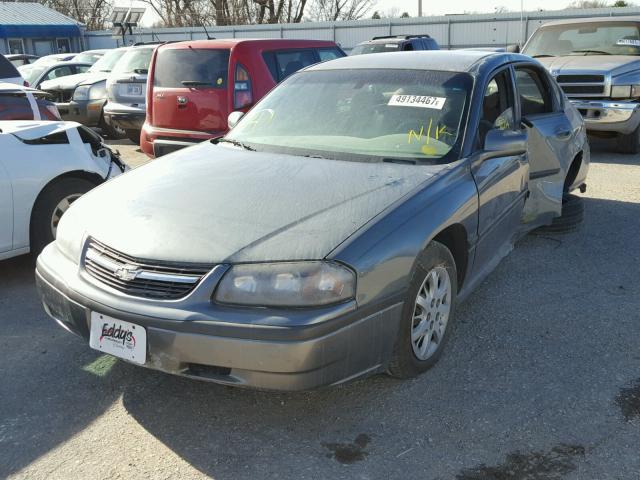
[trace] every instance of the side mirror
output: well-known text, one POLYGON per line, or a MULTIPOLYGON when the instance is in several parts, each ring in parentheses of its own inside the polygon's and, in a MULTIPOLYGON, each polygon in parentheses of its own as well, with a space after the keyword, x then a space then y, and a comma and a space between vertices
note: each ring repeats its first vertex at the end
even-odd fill
POLYGON ((228 117, 228 127, 229 129, 233 129, 244 115, 244 112, 239 111, 235 111, 231 113, 230 113, 228 117))
POLYGON ((527 147, 527 134, 524 132, 510 130, 492 129, 487 132, 484 147, 484 151, 488 153, 493 153, 506 156, 511 155, 518 155, 526 153, 527 147))
POLYGON ((506 52, 511 53, 520 53, 521 49, 519 44, 514 44, 506 47, 506 52))

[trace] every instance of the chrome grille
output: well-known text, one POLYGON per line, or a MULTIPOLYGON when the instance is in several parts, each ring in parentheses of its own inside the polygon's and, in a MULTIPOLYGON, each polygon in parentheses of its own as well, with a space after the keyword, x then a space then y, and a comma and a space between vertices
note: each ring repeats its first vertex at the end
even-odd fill
POLYGON ((558 83, 568 97, 603 97, 607 95, 607 83, 604 75, 598 74, 562 74, 555 77, 558 83))
POLYGON ((214 265, 196 264, 183 264, 145 260, 126 255, 111 248, 91 238, 87 242, 84 257, 84 268, 89 275, 100 282, 118 291, 132 296, 152 299, 169 300, 182 298, 192 291, 204 276, 212 269, 214 265))

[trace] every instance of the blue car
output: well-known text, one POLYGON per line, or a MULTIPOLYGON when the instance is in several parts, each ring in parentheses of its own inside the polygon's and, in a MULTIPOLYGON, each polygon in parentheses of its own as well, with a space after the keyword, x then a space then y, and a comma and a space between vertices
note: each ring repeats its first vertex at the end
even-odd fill
POLYGON ((451 331, 456 307, 510 251, 518 238, 537 227, 559 232, 576 227, 583 216, 581 199, 569 192, 584 187, 589 163, 589 149, 581 116, 565 98, 553 79, 536 60, 517 54, 473 51, 438 51, 351 56, 311 66, 289 77, 247 113, 235 112, 228 117, 231 130, 226 137, 184 149, 109 181, 77 200, 59 222, 56 241, 44 249, 37 262, 37 283, 47 313, 66 329, 82 337, 94 349, 149 368, 223 384, 281 390, 298 390, 338 384, 380 371, 407 378, 428 370, 440 358, 451 331))

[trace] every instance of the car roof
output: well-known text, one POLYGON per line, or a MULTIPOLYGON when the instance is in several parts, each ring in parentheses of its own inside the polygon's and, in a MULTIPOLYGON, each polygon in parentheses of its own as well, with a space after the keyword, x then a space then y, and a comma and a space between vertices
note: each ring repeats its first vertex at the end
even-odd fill
MULTIPOLYGON (((377 53, 365 55, 357 55, 345 57, 317 64, 304 70, 361 69, 369 68, 378 69, 407 69, 461 72, 473 72, 481 61, 494 57, 497 64, 502 56, 513 56, 513 54, 485 51, 455 50, 423 51, 377 53)), ((509 61, 508 57, 503 59, 504 63, 509 61)))
POLYGON ((35 121, 13 120, 8 120, 4 121, 0 121, 0 135, 5 134, 11 134, 16 136, 23 140, 32 140, 63 131, 78 127, 79 123, 64 121, 35 121))
POLYGON ((548 22, 540 26, 539 28, 544 28, 550 26, 569 24, 592 23, 605 23, 628 22, 640 22, 640 16, 618 16, 614 17, 599 17, 579 18, 563 20, 557 20, 548 22))
POLYGON ((39 90, 29 87, 8 82, 0 81, 0 93, 18 93, 27 92, 40 93, 44 93, 39 90))
POLYGON ((189 48, 187 47, 207 49, 208 48, 232 48, 238 45, 245 44, 269 44, 287 46, 305 45, 310 46, 336 46, 335 42, 326 40, 312 40, 292 39, 238 38, 228 39, 192 40, 179 42, 175 42, 162 44, 162 48, 189 48))

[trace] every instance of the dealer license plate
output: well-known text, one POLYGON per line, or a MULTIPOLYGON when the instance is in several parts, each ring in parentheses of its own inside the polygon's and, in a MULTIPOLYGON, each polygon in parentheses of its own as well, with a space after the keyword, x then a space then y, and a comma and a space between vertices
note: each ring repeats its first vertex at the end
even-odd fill
POLYGON ((139 364, 144 364, 146 361, 146 330, 142 326, 116 319, 106 315, 91 311, 90 347, 105 353, 139 364))

